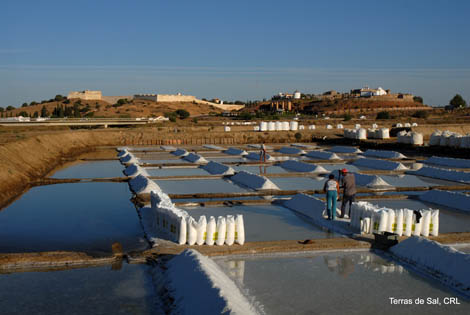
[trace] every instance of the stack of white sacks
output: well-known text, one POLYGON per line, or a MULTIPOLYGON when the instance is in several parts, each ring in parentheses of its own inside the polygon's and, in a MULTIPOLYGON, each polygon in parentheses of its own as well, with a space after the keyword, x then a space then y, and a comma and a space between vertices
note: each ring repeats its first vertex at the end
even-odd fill
POLYGON ((422 217, 418 221, 413 210, 405 209, 400 209, 380 208, 368 202, 353 203, 353 207, 351 213, 351 226, 364 234, 368 234, 384 232, 396 233, 400 236, 423 236, 428 237, 429 235, 438 236, 439 226, 439 210, 428 209, 419 211, 422 217))
POLYGON ((367 132, 367 138, 372 139, 389 139, 390 137, 389 129, 387 128, 382 128, 378 129, 374 128, 372 129, 368 129, 367 132))
POLYGON ((430 140, 429 145, 434 146, 444 146, 448 147, 461 148, 470 149, 470 134, 462 135, 458 133, 447 131, 441 132, 440 130, 436 130, 431 136, 430 140))
POLYGON ((301 129, 305 129, 305 127, 303 126, 299 126, 298 121, 289 121, 291 122, 286 121, 280 122, 281 121, 271 122, 264 122, 264 121, 259 124, 258 128, 253 129, 255 130, 264 131, 295 131, 301 129))
POLYGON ((344 136, 345 138, 354 139, 367 139, 367 134, 366 129, 362 128, 358 128, 356 129, 344 129, 344 136))
POLYGON ((154 227, 170 239, 181 245, 185 244, 192 245, 201 245, 205 244, 211 246, 215 244, 220 246, 225 244, 230 246, 235 243, 243 245, 245 241, 244 225, 243 216, 239 214, 235 216, 231 215, 224 216, 220 216, 216 219, 211 215, 207 221, 206 216, 201 216, 197 221, 185 211, 177 208, 166 194, 157 190, 151 192, 151 208, 155 215, 154 227))
POLYGON ((423 138, 423 134, 416 132, 412 132, 400 131, 397 135, 397 142, 400 143, 418 145, 423 145, 424 143, 423 138))

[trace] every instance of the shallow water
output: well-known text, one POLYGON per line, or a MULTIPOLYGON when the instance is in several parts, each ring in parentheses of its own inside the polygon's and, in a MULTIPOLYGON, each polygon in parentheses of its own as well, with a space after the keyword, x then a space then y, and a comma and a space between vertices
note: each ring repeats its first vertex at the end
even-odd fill
POLYGON ((0 308, 2 314, 163 314, 163 311, 159 308, 149 273, 149 265, 133 265, 123 264, 121 270, 112 270, 110 266, 47 272, 29 272, 9 274, 0 274, 0 308))
POLYGON ((269 178, 272 182, 276 184, 281 190, 312 190, 323 189, 324 184, 327 179, 320 177, 316 178, 306 177, 272 177, 274 178, 269 178))
POLYGON ((145 168, 145 169, 150 176, 193 176, 206 175, 210 175, 208 172, 201 168, 195 167, 189 167, 185 168, 145 168))
POLYGON ((64 169, 58 171, 53 174, 50 178, 101 178, 116 177, 120 177, 124 176, 123 174, 124 166, 120 164, 120 162, 116 160, 111 161, 97 161, 83 162, 79 164, 73 165, 64 169))
POLYGON ((398 187, 416 187, 437 186, 452 186, 459 185, 458 183, 444 180, 435 179, 419 176, 403 174, 404 175, 378 175, 382 178, 388 183, 393 186, 398 187))
POLYGON ((210 215, 216 218, 219 216, 242 214, 244 218, 245 233, 247 241, 297 240, 313 239, 317 239, 335 237, 341 237, 337 234, 331 233, 322 230, 318 227, 305 220, 286 208, 274 205, 267 204, 263 205, 236 206, 230 207, 225 206, 217 207, 184 207, 192 217, 193 216, 197 221, 201 215, 205 215, 208 220, 210 215))
POLYGON ((154 180, 161 188, 165 193, 170 194, 178 194, 201 193, 228 193, 243 192, 248 191, 240 187, 225 180, 221 179, 194 179, 192 180, 154 180))
POLYGON ((277 166, 257 166, 241 165, 239 166, 232 166, 233 169, 238 172, 239 171, 245 171, 253 173, 258 175, 273 174, 284 173, 288 173, 289 171, 281 167, 277 166))
POLYGON ((425 202, 417 200, 412 200, 409 199, 405 200, 374 200, 369 202, 376 204, 383 207, 387 207, 395 209, 399 209, 406 208, 413 210, 419 210, 432 208, 433 209, 439 209, 439 233, 462 232, 470 232, 470 216, 466 213, 446 207, 425 202))
MULTIPOLYGON (((174 159, 139 159, 140 163, 141 164, 183 164, 187 163, 189 162, 181 158, 176 158, 174 159)), ((145 166, 144 165, 140 165, 143 166, 145 166)))
POLYGON ((252 301, 262 304, 266 314, 446 314, 468 314, 470 306, 463 298, 459 298, 461 305, 390 305, 390 297, 410 299, 433 297, 439 297, 442 303, 444 297, 456 297, 455 293, 442 286, 409 272, 400 265, 369 252, 332 252, 326 253, 262 257, 213 258, 252 301))
POLYGON ((0 252, 22 252, 64 250, 74 250, 92 252, 111 252, 111 243, 120 241, 125 251, 143 249, 147 247, 134 205, 129 200, 131 196, 127 183, 77 183, 75 184, 62 184, 34 187, 24 194, 15 202, 0 212, 0 252))

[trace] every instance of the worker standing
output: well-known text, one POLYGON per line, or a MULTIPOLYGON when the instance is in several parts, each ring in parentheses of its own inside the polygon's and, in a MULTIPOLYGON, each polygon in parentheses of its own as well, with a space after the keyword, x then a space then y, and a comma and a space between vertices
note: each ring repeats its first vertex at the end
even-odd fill
POLYGON ((329 179, 325 182, 324 187, 323 189, 326 194, 327 204, 327 208, 328 220, 335 220, 336 216, 336 205, 339 194, 339 183, 335 180, 335 176, 333 174, 329 174, 329 179))
POLYGON ((260 157, 260 161, 266 162, 266 147, 264 143, 263 142, 261 146, 260 157))
POLYGON ((355 200, 355 196, 357 191, 356 188, 355 177, 353 173, 349 173, 347 169, 345 169, 345 168, 340 171, 343 176, 341 183, 341 188, 343 188, 343 196, 341 208, 341 213, 340 218, 344 218, 344 217, 346 213, 346 208, 348 202, 349 204, 349 210, 347 213, 349 218, 351 215, 351 210, 352 204, 355 200))

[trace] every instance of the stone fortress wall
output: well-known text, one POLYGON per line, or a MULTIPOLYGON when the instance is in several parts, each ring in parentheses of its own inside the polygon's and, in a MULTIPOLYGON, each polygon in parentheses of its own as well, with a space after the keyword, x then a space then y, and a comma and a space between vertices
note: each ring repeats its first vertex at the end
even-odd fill
POLYGON ((92 100, 101 100, 102 98, 102 92, 100 91, 94 91, 87 90, 83 91, 73 91, 68 94, 67 98, 69 99, 73 99, 92 100))

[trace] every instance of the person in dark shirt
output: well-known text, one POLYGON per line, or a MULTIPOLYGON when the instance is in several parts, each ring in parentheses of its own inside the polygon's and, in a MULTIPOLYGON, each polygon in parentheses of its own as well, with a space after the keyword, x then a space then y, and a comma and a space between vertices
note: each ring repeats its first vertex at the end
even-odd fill
POLYGON ((343 176, 342 180, 341 181, 341 188, 343 188, 343 198, 341 206, 341 213, 340 218, 344 218, 344 217, 346 213, 346 208, 348 202, 349 206, 348 217, 350 217, 351 213, 352 202, 354 202, 356 193, 357 192, 354 174, 350 173, 349 173, 347 169, 343 169, 340 171, 343 176))

